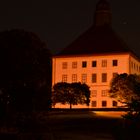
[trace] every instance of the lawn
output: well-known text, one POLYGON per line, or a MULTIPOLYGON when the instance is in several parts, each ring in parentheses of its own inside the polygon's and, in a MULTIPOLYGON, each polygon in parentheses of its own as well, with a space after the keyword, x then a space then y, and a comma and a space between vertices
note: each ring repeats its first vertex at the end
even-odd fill
POLYGON ((76 111, 77 110, 68 111, 64 111, 60 110, 62 111, 56 111, 44 112, 36 113, 34 116, 34 121, 30 121, 24 125, 24 131, 18 131, 16 140, 68 140, 130 140, 134 140, 138 138, 138 135, 135 130, 134 126, 130 127, 129 125, 125 126, 123 118, 120 116, 126 112, 110 111, 105 112, 101 111, 84 111, 80 110, 76 111))

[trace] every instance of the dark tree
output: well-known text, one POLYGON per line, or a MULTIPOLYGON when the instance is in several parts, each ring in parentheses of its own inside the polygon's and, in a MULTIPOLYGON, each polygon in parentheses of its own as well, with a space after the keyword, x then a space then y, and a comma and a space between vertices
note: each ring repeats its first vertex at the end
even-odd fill
POLYGON ((51 90, 51 55, 49 51, 46 47, 45 43, 42 42, 37 35, 34 34, 34 33, 16 29, 16 30, 5 31, 0 33, 0 67, 1 65, 0 72, 0 104, 1 104, 7 107, 4 108, 11 108, 17 111, 24 111, 36 109, 46 109, 50 106, 51 90))
POLYGON ((89 105, 90 99, 90 92, 89 88, 86 84, 76 83, 65 83, 61 82, 59 83, 58 83, 53 86, 52 101, 55 106, 56 103, 69 104, 70 106, 70 110, 72 107, 72 105, 83 104, 89 105))

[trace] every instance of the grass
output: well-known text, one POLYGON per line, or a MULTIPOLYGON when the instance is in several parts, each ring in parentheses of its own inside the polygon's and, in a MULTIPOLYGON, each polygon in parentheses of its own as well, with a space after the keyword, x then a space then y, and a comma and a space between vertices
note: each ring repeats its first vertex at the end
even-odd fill
POLYGON ((34 120, 28 120, 25 124, 25 121, 20 127, 20 131, 15 135, 16 134, 11 135, 11 134, 6 135, 6 133, 1 133, 0 138, 0 140, 2 140, 1 136, 2 137, 6 137, 5 138, 9 136, 13 137, 13 139, 18 140, 24 140, 31 139, 36 140, 37 138, 41 140, 46 140, 44 139, 51 140, 134 140, 138 138, 138 136, 140 140, 139 133, 136 133, 137 128, 134 124, 129 124, 129 122, 125 122, 123 121, 125 120, 120 117, 122 112, 116 112, 108 111, 106 112, 102 111, 72 110, 52 110, 54 111, 34 113, 33 116, 34 120), (23 130, 25 131, 21 131, 21 127, 23 130), (115 115, 112 117, 110 116, 115 115))

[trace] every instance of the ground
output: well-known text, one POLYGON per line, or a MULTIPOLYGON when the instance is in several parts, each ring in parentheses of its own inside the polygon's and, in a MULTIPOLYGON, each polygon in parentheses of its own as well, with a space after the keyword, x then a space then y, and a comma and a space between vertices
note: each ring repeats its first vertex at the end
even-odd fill
POLYGON ((28 130, 24 132, 18 134, 18 140, 70 140, 131 140, 131 139, 135 140, 136 138, 132 135, 128 135, 128 134, 133 132, 129 131, 125 131, 127 130, 124 125, 124 121, 121 116, 121 115, 125 113, 126 112, 122 112, 114 111, 116 112, 110 111, 105 111, 107 112, 99 111, 51 111, 50 113, 46 112, 40 113, 40 114, 37 118, 38 123, 33 125, 29 126, 28 130))

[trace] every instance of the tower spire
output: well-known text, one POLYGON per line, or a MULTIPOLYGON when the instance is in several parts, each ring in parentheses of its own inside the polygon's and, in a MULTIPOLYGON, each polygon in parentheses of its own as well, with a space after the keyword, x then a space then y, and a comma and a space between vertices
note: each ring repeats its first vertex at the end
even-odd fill
POLYGON ((110 5, 108 1, 106 0, 99 0, 99 1, 96 6, 96 8, 94 20, 94 25, 97 26, 111 25, 112 20, 111 22, 112 17, 110 5))

